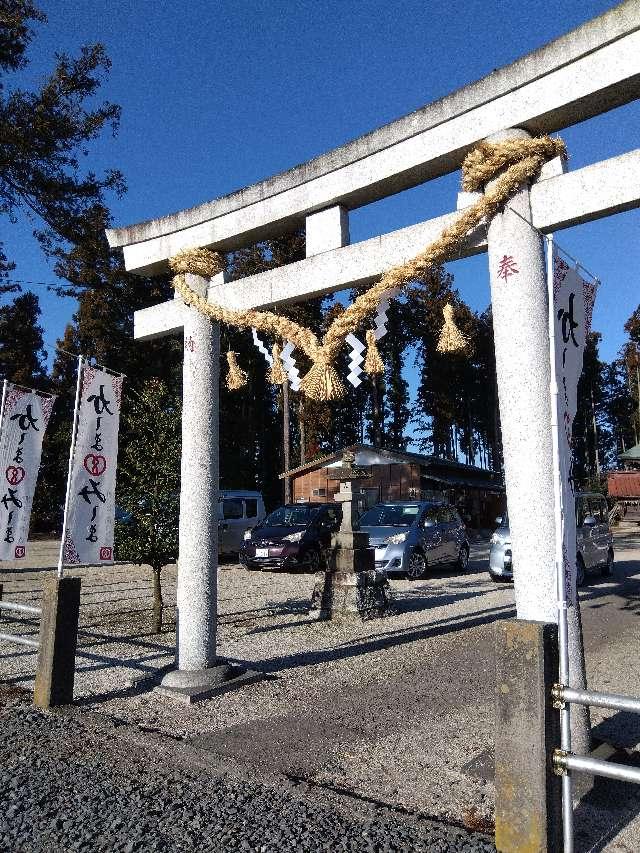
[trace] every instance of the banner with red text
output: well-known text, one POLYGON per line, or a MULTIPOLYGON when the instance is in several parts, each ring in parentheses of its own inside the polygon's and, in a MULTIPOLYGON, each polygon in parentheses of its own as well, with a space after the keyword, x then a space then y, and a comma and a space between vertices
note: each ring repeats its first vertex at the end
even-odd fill
POLYGON ((113 562, 113 543, 118 436, 123 377, 93 367, 84 367, 82 373, 76 440, 70 478, 66 532, 63 550, 63 565, 109 563, 113 562))
POLYGON ((26 389, 7 383, 0 432, 0 560, 22 559, 26 556, 31 510, 40 465, 43 439, 56 397, 51 395, 41 395, 32 390, 26 389))

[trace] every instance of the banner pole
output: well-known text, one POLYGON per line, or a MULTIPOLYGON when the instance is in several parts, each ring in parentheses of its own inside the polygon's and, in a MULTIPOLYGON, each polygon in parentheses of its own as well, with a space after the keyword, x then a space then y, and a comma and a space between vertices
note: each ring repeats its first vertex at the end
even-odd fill
POLYGON ((62 533, 59 555, 57 574, 58 578, 62 579, 64 572, 63 566, 64 546, 66 537, 67 521, 70 497, 71 478, 77 433, 79 406, 82 379, 83 361, 83 355, 78 355, 78 369, 72 430, 70 448, 68 468, 68 473, 65 498, 62 533))
POLYGON ((2 393, 0 405, 0 441, 2 437, 4 412, 7 390, 8 384, 8 380, 5 378, 3 381, 2 389, 2 393))
MULTIPOLYGON (((561 685, 569 686, 569 663, 567 601, 566 579, 564 565, 562 526, 562 499, 560 483, 561 472, 559 454, 558 427, 558 388, 556 372, 555 341, 555 317, 554 300, 553 237, 549 234, 546 238, 547 248, 547 275, 549 310, 550 383, 554 497, 556 586, 558 607, 559 681, 561 685)), ((568 770, 562 777, 562 810, 564 853, 572 853, 574 836, 573 827, 573 799, 571 774, 568 770)), ((560 711, 561 748, 564 752, 571 753, 570 707, 566 702, 560 711)), ((576 511, 565 507, 565 511, 576 511)))

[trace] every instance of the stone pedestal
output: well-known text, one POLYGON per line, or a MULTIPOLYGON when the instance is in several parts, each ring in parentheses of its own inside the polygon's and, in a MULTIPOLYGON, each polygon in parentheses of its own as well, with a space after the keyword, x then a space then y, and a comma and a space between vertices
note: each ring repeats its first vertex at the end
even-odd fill
POLYGON ((369 547, 368 534, 360 532, 340 532, 332 536, 332 544, 327 571, 317 573, 310 611, 310 615, 317 615, 320 620, 334 620, 358 618, 365 619, 384 615, 389 608, 388 582, 383 575, 375 571, 374 552, 369 547))

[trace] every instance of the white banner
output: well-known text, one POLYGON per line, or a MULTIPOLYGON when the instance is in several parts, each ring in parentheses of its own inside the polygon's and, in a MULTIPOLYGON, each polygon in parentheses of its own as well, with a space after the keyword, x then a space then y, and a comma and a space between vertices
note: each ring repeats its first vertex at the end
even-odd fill
POLYGON ((0 429, 0 560, 22 559, 26 556, 31 510, 40 463, 43 439, 55 400, 55 396, 41 396, 35 392, 7 383, 5 401, 0 429))
POLYGON ((582 371, 584 348, 591 325, 591 318, 598 283, 589 283, 581 277, 576 268, 569 265, 562 257, 554 244, 552 253, 553 295, 552 327, 550 331, 553 343, 555 379, 557 386, 556 404, 557 426, 557 456, 559 483, 559 531, 555 534, 562 539, 562 560, 565 577, 566 602, 570 605, 574 603, 576 584, 576 510, 572 429, 577 407, 577 386, 582 371))
POLYGON ((95 368, 84 367, 82 373, 77 432, 70 479, 66 532, 63 551, 63 565, 107 563, 113 562, 113 537, 115 506, 115 491, 118 445, 118 434, 123 378, 95 368))

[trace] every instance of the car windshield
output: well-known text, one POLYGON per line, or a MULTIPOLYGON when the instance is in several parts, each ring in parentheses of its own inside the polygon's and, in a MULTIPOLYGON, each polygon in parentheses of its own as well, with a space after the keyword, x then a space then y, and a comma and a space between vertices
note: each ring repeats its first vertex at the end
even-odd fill
POLYGON ((307 526, 311 520, 315 518, 320 512, 319 507, 299 506, 284 506, 279 508, 265 518, 262 525, 266 527, 278 527, 307 526))
POLYGON ((379 505, 373 507, 365 512, 359 520, 358 526, 363 527, 370 527, 409 526, 414 522, 420 511, 420 507, 416 505, 379 505))

